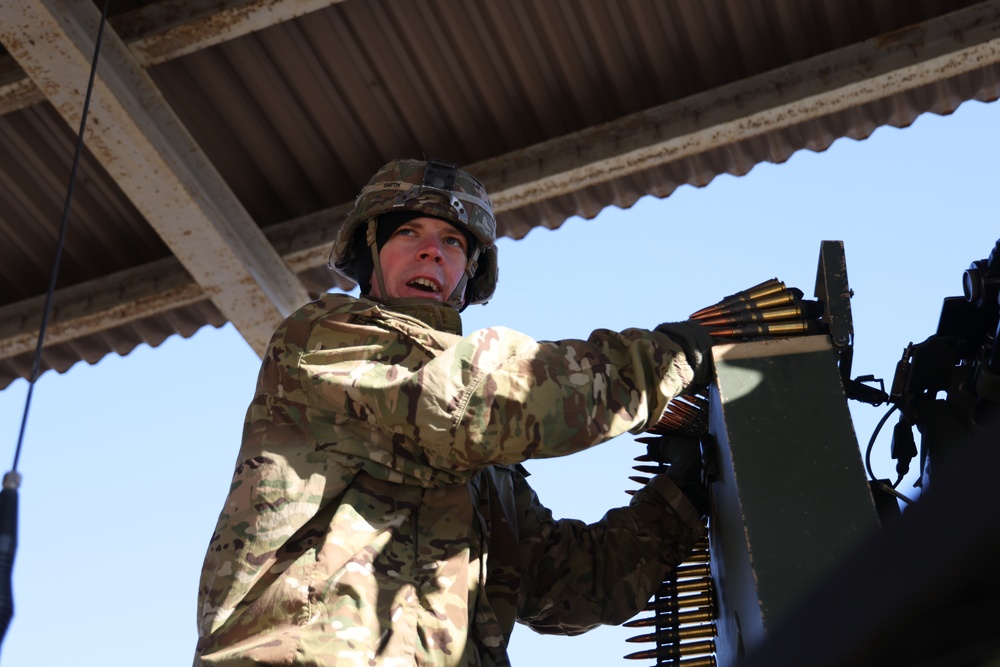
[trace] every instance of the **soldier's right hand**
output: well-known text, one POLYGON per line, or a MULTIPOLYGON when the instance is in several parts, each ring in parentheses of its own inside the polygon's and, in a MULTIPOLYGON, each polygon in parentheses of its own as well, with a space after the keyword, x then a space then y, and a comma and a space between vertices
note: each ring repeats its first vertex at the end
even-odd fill
POLYGON ((701 516, 706 516, 709 509, 709 498, 708 487, 703 473, 704 467, 700 441, 696 438, 673 434, 641 437, 635 439, 647 446, 647 455, 650 459, 669 465, 665 473, 685 495, 701 516))
POLYGON ((685 393, 698 393, 707 387, 714 377, 715 370, 711 351, 714 341, 707 328, 695 321, 689 320, 681 322, 660 324, 654 330, 668 336, 683 349, 688 362, 694 372, 694 379, 685 393))

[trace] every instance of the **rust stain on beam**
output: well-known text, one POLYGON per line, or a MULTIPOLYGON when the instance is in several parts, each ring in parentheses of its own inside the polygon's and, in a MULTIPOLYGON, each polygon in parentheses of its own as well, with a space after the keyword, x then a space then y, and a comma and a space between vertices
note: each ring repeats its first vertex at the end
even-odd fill
POLYGON ((501 212, 548 200, 757 136, 849 109, 961 74, 983 69, 1000 64, 1000 0, 991 0, 893 34, 891 39, 877 38, 635 114, 467 167, 488 185, 495 211, 501 212))
MULTIPOLYGON (((46 345, 58 344, 115 326, 139 320, 171 309, 189 305, 208 298, 204 292, 190 277, 177 260, 169 258, 148 264, 138 269, 123 272, 61 290, 54 297, 46 339, 46 345)), ((39 296, 0 309, 0 358, 9 358, 34 350, 37 344, 41 313, 43 309, 45 297, 39 296)))
MULTIPOLYGON (((155 86, 114 32, 106 34, 88 123, 87 142, 92 153, 221 311, 257 351, 263 350, 277 322, 309 299, 298 277, 287 266, 158 93, 155 86)), ((0 32, 4 43, 71 127, 79 124, 83 95, 80 83, 85 81, 99 16, 90 3, 73 3, 65 8, 54 0, 25 0, 16 6, 0 4, 0 32)))
POLYGON ((151 4, 118 17, 111 23, 142 66, 148 67, 320 10, 344 0, 232 0, 220 3, 216 0, 174 0, 151 4))
MULTIPOLYGON (((223 2, 216 0, 165 0, 108 19, 111 27, 126 44, 140 65, 147 68, 325 8, 344 0, 230 0, 223 2)), ((3 56, 0 60, 0 116, 44 101, 45 97, 12 58, 3 56)))
POLYGON ((45 98, 32 81, 17 64, 12 57, 5 55, 0 58, 0 116, 9 113, 43 102, 45 98))
MULTIPOLYGON (((176 258, 172 257, 56 291, 46 337, 46 345, 54 345, 85 337, 112 327, 148 318, 209 299, 209 294, 196 283, 176 258)), ((293 272, 299 274, 325 266, 340 225, 354 203, 346 203, 318 213, 307 215, 272 226, 264 230, 265 235, 293 272)), ((39 296, 0 308, 0 360, 35 351, 45 296, 39 296)), ((350 289, 353 285, 331 272, 331 280, 341 289, 350 289)))

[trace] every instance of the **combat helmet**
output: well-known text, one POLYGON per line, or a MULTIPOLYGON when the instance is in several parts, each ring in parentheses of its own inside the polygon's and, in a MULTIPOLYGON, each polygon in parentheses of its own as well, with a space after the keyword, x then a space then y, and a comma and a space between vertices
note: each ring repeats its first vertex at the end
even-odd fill
POLYGON ((383 214, 397 212, 416 212, 450 222, 473 236, 477 242, 470 249, 468 262, 462 278, 446 302, 460 311, 468 304, 486 303, 494 293, 498 275, 495 218, 485 187, 480 181, 453 163, 434 159, 426 160, 401 159, 392 161, 379 169, 357 197, 353 208, 342 225, 330 257, 330 266, 346 277, 359 282, 359 264, 367 269, 368 262, 358 260, 366 245, 372 255, 374 280, 382 281, 376 241, 377 219, 383 214), (364 233, 365 243, 358 242, 358 235, 364 233))

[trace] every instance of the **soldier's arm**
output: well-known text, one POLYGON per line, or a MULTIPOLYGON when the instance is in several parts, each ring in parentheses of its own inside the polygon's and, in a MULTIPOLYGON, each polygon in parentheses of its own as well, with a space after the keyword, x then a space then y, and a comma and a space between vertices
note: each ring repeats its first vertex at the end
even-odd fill
POLYGON ((544 507, 522 477, 515 484, 521 518, 519 550, 523 566, 517 619, 538 632, 550 634, 579 634, 602 624, 620 624, 640 611, 671 569, 686 558, 695 542, 705 531, 698 514, 673 483, 661 475, 637 493, 627 507, 612 509, 598 523, 590 524, 570 519, 554 519, 550 511, 544 507))
POLYGON ((367 353, 367 358, 359 364, 356 349, 328 349, 309 352, 303 361, 312 393, 328 404, 337 404, 338 412, 369 421, 376 428, 413 439, 436 468, 470 469, 493 464, 511 464, 534 458, 561 456, 591 447, 627 431, 637 432, 659 419, 668 401, 686 388, 694 375, 680 346, 663 333, 633 328, 620 332, 597 330, 586 340, 539 342, 504 327, 479 330, 440 350, 429 350, 419 364, 408 355, 404 363, 395 363, 392 351, 407 349, 398 342, 367 353))
MULTIPOLYGON (((667 336, 638 328, 619 332, 596 330, 585 340, 536 342, 513 332, 505 334, 512 342, 492 357, 478 363, 462 389, 459 411, 454 412, 451 439, 440 453, 452 457, 455 465, 472 467, 490 463, 516 463, 531 458, 545 458, 566 455, 594 446, 628 431, 641 431, 659 419, 668 401, 686 388, 694 375, 679 346, 667 336)), ((491 349, 487 333, 468 342, 480 349, 491 349)))

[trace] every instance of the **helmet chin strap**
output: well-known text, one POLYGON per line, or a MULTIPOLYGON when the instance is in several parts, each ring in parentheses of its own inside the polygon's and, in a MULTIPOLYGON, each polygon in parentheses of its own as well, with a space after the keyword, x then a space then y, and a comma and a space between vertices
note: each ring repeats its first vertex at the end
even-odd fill
POLYGON ((481 250, 481 244, 476 241, 474 249, 468 261, 465 269, 461 278, 449 297, 445 302, 460 312, 465 308, 465 293, 467 284, 472 280, 475 275, 478 268, 478 260, 481 250))
POLYGON ((387 296, 379 257, 379 250, 377 246, 377 218, 370 218, 367 224, 366 233, 366 242, 370 249, 373 263, 373 277, 377 282, 378 288, 378 292, 384 299, 387 296))

